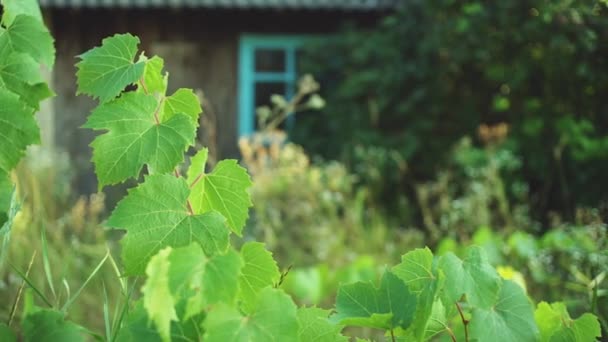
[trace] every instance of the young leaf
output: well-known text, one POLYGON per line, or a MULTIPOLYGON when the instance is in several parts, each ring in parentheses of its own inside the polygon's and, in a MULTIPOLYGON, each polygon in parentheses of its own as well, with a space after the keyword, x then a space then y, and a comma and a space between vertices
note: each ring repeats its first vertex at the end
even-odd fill
POLYGON ((77 78, 78 88, 77 94, 87 94, 95 98, 99 98, 102 103, 110 100, 116 97, 126 86, 135 82, 143 75, 145 64, 142 60, 134 64, 134 59, 137 52, 137 47, 140 39, 129 34, 118 34, 104 39, 101 46, 92 49, 79 56, 81 61, 75 65, 78 69, 76 74, 77 78))
POLYGON ((406 283, 409 289, 414 293, 418 295, 418 303, 414 317, 413 323, 407 332, 412 338, 420 341, 424 340, 436 297, 443 285, 444 277, 442 272, 438 270, 436 265, 433 265, 433 255, 429 248, 424 249, 416 249, 404 255, 401 263, 392 268, 392 272, 406 283))
POLYGON ((341 334, 342 326, 333 324, 328 320, 329 310, 325 310, 313 307, 307 308, 299 308, 297 311, 297 316, 300 328, 298 333, 300 341, 331 342, 347 342, 349 339, 341 334))
POLYGON ((560 302, 549 304, 545 302, 540 302, 534 313, 535 320, 540 331, 540 342, 573 342, 596 341, 601 337, 601 328, 597 319, 594 315, 587 313, 577 319, 573 320, 570 316, 565 305, 560 302))
POLYGON ((3 103, 0 107, 0 146, 4 147, 0 149, 0 170, 4 170, 6 174, 13 168, 14 168, 25 152, 26 146, 39 142, 39 129, 30 109, 23 105, 19 100, 18 96, 0 87, 0 103, 3 103))
POLYGON ((275 261, 272 256, 272 253, 265 249, 264 244, 256 242, 247 242, 241 249, 241 256, 243 260, 243 265, 239 279, 239 285, 241 292, 241 298, 246 308, 250 308, 257 300, 257 294, 264 288, 274 285, 280 277, 280 273, 275 261))
POLYGON ((203 295, 207 304, 213 304, 221 302, 231 304, 235 301, 238 291, 238 283, 240 272, 243 262, 239 254, 231 248, 227 253, 222 255, 218 254, 209 259, 205 267, 203 278, 203 295))
POLYGON ((203 171, 207 154, 207 150, 202 150, 193 157, 191 162, 191 166, 188 171, 188 181, 191 185, 192 189, 189 199, 195 213, 203 213, 212 210, 216 210, 226 217, 229 227, 238 235, 240 235, 248 216, 248 208, 252 205, 248 189, 252 183, 250 178, 246 171, 243 167, 239 166, 236 160, 223 160, 219 162, 211 173, 207 174, 203 171))
POLYGON ((81 333, 84 329, 73 323, 65 320, 62 312, 52 310, 42 309, 26 316, 22 324, 24 339, 27 341, 47 341, 52 335, 52 339, 56 341, 85 341, 81 333))
POLYGON ((171 341, 170 335, 171 321, 177 321, 177 314, 175 310, 175 301, 169 287, 169 270, 170 266, 169 259, 169 255, 173 249, 167 247, 159 252, 151 258, 146 268, 147 279, 142 289, 143 297, 143 304, 148 314, 149 318, 153 321, 163 340, 164 341, 171 341))
POLYGON ((2 20, 4 24, 8 26, 12 24, 13 20, 19 15, 25 15, 30 16, 42 22, 42 16, 38 2, 38 0, 2 0, 3 10, 3 15, 2 20))
POLYGON ((168 75, 166 72, 163 76, 162 71, 164 64, 164 60, 157 56, 155 56, 145 61, 145 65, 144 72, 142 79, 138 83, 138 91, 143 92, 147 94, 154 94, 158 93, 162 96, 164 96, 166 92, 168 81, 168 75))
POLYGON ((161 116, 161 122, 168 120, 176 114, 180 113, 188 115, 198 127, 198 118, 202 110, 199 99, 191 89, 180 88, 172 95, 166 98, 164 102, 164 107, 161 116))
POLYGON ((188 245, 194 241, 201 245, 206 254, 211 255, 226 251, 229 243, 229 231, 226 226, 224 218, 216 212, 208 212, 202 215, 191 215, 187 207, 187 200, 189 193, 188 186, 182 178, 177 178, 170 175, 152 175, 146 177, 145 182, 135 188, 130 190, 127 196, 118 203, 107 222, 108 226, 126 230, 127 234, 121 242, 123 246, 122 256, 126 275, 142 274, 149 259, 161 249, 168 246, 175 248, 188 245))
POLYGON ((92 143, 95 168, 101 188, 105 185, 115 184, 132 177, 137 177, 144 164, 147 164, 154 173, 164 173, 172 171, 178 163, 182 161, 184 151, 193 143, 196 128, 187 115, 177 114, 167 121, 159 124, 155 119, 155 112, 157 108, 157 101, 153 96, 134 92, 130 92, 113 101, 101 105, 93 111, 84 127, 99 130, 109 131, 97 137, 92 143))
POLYGON ((296 315, 296 307, 290 297, 280 290, 267 288, 260 292, 258 300, 254 304, 252 311, 248 316, 243 317, 237 309, 223 305, 218 305, 210 311, 204 323, 204 327, 206 332, 203 340, 207 342, 271 341, 282 342, 297 342, 299 327, 296 315))
POLYGON ((539 332, 534 320, 533 308, 531 303, 520 286, 511 281, 503 280, 496 302, 490 307, 486 308, 476 307, 473 309, 472 316, 469 327, 470 337, 480 342, 491 341, 496 341, 497 336, 500 336, 500 340, 506 342, 534 341, 538 340, 539 332))
POLYGON ((413 320, 416 309, 417 301, 416 295, 410 292, 405 283, 399 278, 387 270, 381 279, 380 288, 375 288, 371 282, 360 282, 340 286, 336 300, 336 313, 331 319, 337 322, 349 326, 361 326, 387 330, 399 327, 405 329, 409 327, 413 320))
POLYGON ((10 25, 5 30, 0 27, 0 46, 3 51, 18 52, 24 53, 29 55, 37 62, 45 64, 48 68, 52 68, 55 60, 55 49, 53 43, 53 39, 48 30, 41 21, 32 16, 22 15, 18 15, 10 25))
POLYGON ((500 287, 501 279, 494 268, 489 264, 485 257, 481 248, 475 246, 468 248, 466 257, 463 261, 452 253, 448 253, 441 258, 439 267, 444 273, 446 278, 445 285, 445 291, 448 302, 444 303, 446 307, 454 305, 455 302, 459 301, 462 295, 466 295, 467 302, 471 305, 485 309, 490 308, 496 301, 500 287))

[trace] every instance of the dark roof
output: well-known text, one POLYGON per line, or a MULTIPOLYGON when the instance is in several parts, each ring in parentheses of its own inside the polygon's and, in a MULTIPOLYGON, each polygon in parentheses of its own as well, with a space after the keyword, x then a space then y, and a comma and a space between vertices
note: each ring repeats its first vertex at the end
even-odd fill
POLYGON ((42 7, 65 8, 174 8, 213 8, 236 9, 294 9, 353 10, 366 11, 387 10, 396 7, 400 0, 39 0, 42 7))

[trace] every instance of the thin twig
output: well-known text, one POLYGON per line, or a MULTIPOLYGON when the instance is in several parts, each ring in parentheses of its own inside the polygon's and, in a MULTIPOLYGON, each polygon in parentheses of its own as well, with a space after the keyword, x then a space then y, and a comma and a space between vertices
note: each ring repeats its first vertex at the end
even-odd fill
POLYGON ((469 320, 465 319, 464 315, 460 306, 458 302, 455 303, 455 304, 461 317, 464 327, 465 338, 465 342, 467 342, 469 341, 468 334, 468 328, 469 320))
MULTIPOLYGON (((20 286, 16 297, 10 312, 10 317, 7 325, 10 327, 16 312, 17 306, 21 296, 23 290, 27 281, 23 280, 21 286, 20 286)), ((34 261, 36 254, 36 250, 34 250, 30 262, 26 271, 25 275, 28 276, 34 261)))

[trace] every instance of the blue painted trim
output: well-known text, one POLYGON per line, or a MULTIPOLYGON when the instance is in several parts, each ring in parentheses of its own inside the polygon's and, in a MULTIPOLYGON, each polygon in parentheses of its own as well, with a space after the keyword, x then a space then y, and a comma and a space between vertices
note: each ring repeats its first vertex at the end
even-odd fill
MULTIPOLYGON (((277 35, 249 34, 241 34, 239 43, 238 80, 238 96, 239 100, 238 109, 238 131, 239 137, 249 135, 254 132, 255 122, 255 82, 282 82, 286 84, 286 97, 291 98, 295 93, 295 82, 297 81, 296 62, 296 49, 315 36, 307 35, 289 35, 281 34, 277 35), (276 48, 285 50, 286 59, 285 64, 286 68, 285 72, 260 72, 256 73, 254 69, 255 63, 255 49, 259 48, 276 48)), ((289 128, 293 125, 293 119, 287 122, 289 128)))

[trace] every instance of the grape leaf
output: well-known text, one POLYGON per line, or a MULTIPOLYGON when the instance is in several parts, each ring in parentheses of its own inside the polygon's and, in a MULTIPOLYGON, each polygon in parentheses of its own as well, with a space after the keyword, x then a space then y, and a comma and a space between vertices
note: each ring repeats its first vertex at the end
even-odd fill
POLYGON ((78 88, 77 94, 87 94, 95 98, 99 98, 102 103, 110 100, 116 97, 126 86, 135 82, 143 75, 145 64, 143 61, 133 62, 137 51, 137 47, 140 39, 129 34, 118 34, 111 37, 103 39, 101 47, 96 47, 78 56, 82 60, 75 65, 78 69, 76 74, 77 78, 78 88))
POLYGON ((266 287, 260 294, 249 316, 242 316, 237 309, 223 305, 215 306, 209 313, 204 323, 206 333, 203 340, 207 342, 257 342, 261 341, 276 342, 285 342, 298 341, 298 332, 299 328, 296 307, 290 297, 280 290, 266 287))
POLYGON ((300 341, 331 342, 347 342, 349 339, 341 334, 342 326, 333 324, 328 320, 329 310, 325 310, 313 307, 307 308, 299 308, 297 311, 297 316, 300 328, 298 333, 300 341))
POLYGON ((172 250, 169 246, 159 252, 151 258, 146 268, 147 280, 142 288, 143 298, 143 304, 148 314, 148 316, 154 323, 163 341, 171 341, 170 333, 171 325, 171 321, 178 321, 177 314, 175 310, 175 300, 169 286, 169 271, 170 267, 169 256, 172 250))
MULTIPOLYGON (((137 301, 134 307, 128 314, 123 321, 117 336, 116 341, 121 342, 160 342, 162 339, 158 332, 150 320, 143 306, 141 301, 137 301)), ((190 334, 185 325, 186 324, 192 322, 189 319, 188 322, 181 322, 171 321, 171 341, 178 341, 187 342, 200 340, 196 334, 190 334)))
POLYGON ((258 293, 266 287, 274 285, 280 277, 280 272, 271 252, 265 249, 264 244, 256 242, 247 242, 241 249, 241 256, 243 260, 243 266, 239 278, 240 296, 243 301, 245 308, 250 308, 256 302, 258 293))
POLYGON ((0 46, 2 51, 19 52, 24 53, 29 55, 37 62, 45 64, 49 68, 53 67, 55 59, 55 50, 52 36, 42 22, 34 17, 25 15, 18 15, 11 24, 5 29, 0 28, 0 46))
POLYGON ((34 143, 39 143, 40 139, 38 126, 33 116, 32 110, 28 108, 20 102, 18 96, 5 89, 0 88, 0 102, 3 106, 0 106, 0 147, 0 170, 7 172, 14 168, 24 154, 27 146, 34 143))
POLYGON ((138 82, 138 91, 142 91, 148 94, 153 94, 157 93, 164 97, 166 92, 168 81, 168 75, 166 72, 163 76, 162 72, 164 65, 164 60, 157 56, 155 56, 149 59, 144 59, 145 65, 143 76, 138 82))
POLYGON ((412 323, 416 309, 417 301, 416 295, 410 292, 406 284, 399 278, 387 270, 382 277, 379 288, 375 288, 371 282, 358 282, 353 284, 343 285, 339 287, 336 302, 336 314, 331 317, 333 321, 349 326, 361 326, 388 330, 398 327, 405 329, 412 323))
POLYGON ((406 254, 402 257, 402 262, 392 268, 392 272, 398 277, 404 281, 410 290, 418 296, 418 303, 412 324, 407 333, 411 335, 410 339, 424 340, 427 328, 437 294, 443 285, 444 277, 442 272, 438 270, 436 265, 433 265, 433 255, 429 248, 423 249, 416 249, 406 254))
POLYGON ((200 102, 198 98, 191 89, 180 88, 172 95, 165 98, 164 108, 161 114, 161 121, 170 120, 175 114, 182 113, 188 115, 198 127, 198 116, 203 110, 200 102))
POLYGON ((496 302, 489 308, 483 308, 477 307, 473 308, 469 329, 471 339, 476 339, 480 342, 491 341, 496 341, 497 336, 500 336, 500 340, 506 342, 535 341, 539 339, 539 332, 534 320, 533 308, 531 303, 525 294, 522 288, 512 281, 503 280, 496 302))
POLYGON ((452 253, 448 253, 440 259, 439 267, 444 273, 446 278, 445 285, 445 293, 449 302, 445 302, 446 307, 454 305, 455 302, 459 301, 462 295, 466 295, 467 302, 474 306, 482 308, 490 308, 496 301, 500 287, 501 279, 494 268, 489 264, 482 249, 476 245, 467 249, 467 255, 465 259, 461 260, 452 253))
POLYGON ((545 302, 540 302, 534 313, 535 320, 540 331, 540 342, 576 342, 595 341, 601 337, 601 328, 597 319, 594 315, 587 313, 577 319, 573 320, 570 316, 565 305, 560 302, 549 304, 545 302))
POLYGON ((127 234, 122 240, 123 250, 122 255, 126 275, 142 274, 149 259, 161 249, 168 246, 175 248, 189 245, 193 240, 201 245, 206 254, 211 255, 226 251, 229 244, 229 231, 225 224, 225 219, 216 212, 210 212, 200 215, 191 215, 187 208, 187 200, 189 192, 188 186, 182 178, 178 178, 168 175, 151 175, 146 177, 145 182, 130 190, 127 196, 118 203, 107 222, 108 226, 126 230, 127 234))
POLYGON ((10 178, 6 172, 0 169, 0 226, 1 228, 8 219, 8 215, 9 209, 11 205, 11 199, 13 190, 13 186, 11 182, 10 178))
POLYGON ((35 110, 39 110, 39 102, 54 95, 46 83, 42 81, 39 70, 39 65, 35 62, 31 56, 23 53, 11 52, 0 45, 0 87, 4 87, 10 91, 20 96, 20 100, 35 110))
POLYGON ((3 15, 2 20, 5 25, 10 26, 14 20, 18 15, 25 15, 33 17, 42 23, 42 15, 40 10, 39 5, 37 0, 2 0, 3 10, 3 15))
POLYGON ((71 322, 64 320, 64 315, 62 312, 46 309, 42 309, 26 316, 22 324, 23 332, 25 341, 47 341, 51 340, 56 341, 85 341, 81 333, 84 329, 71 322))
POLYGON ((228 224, 234 233, 240 236, 244 226, 248 217, 248 209, 252 204, 248 189, 252 183, 247 171, 243 167, 239 166, 236 160, 223 160, 219 162, 211 173, 207 174, 204 172, 204 168, 207 155, 207 150, 201 150, 191 159, 191 165, 188 171, 188 181, 191 185, 192 191, 189 199, 195 213, 203 213, 212 210, 216 210, 226 217, 228 224))
POLYGON ((101 105, 95 109, 89 117, 84 127, 96 130, 108 130, 108 132, 97 137, 92 143, 95 168, 99 181, 99 187, 119 183, 129 178, 138 176, 144 164, 149 165, 149 170, 155 173, 164 173, 172 171, 178 163, 182 161, 184 151, 193 143, 196 128, 188 117, 182 114, 177 114, 167 121, 159 124, 155 120, 155 111, 157 107, 157 101, 153 96, 134 92, 130 92, 113 101, 101 105))
POLYGON ((212 256, 205 266, 203 277, 203 295, 207 304, 214 304, 220 302, 231 304, 235 301, 238 291, 238 285, 240 272, 243 262, 239 254, 235 251, 231 249, 225 254, 212 256))

